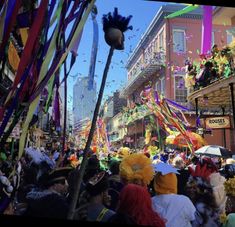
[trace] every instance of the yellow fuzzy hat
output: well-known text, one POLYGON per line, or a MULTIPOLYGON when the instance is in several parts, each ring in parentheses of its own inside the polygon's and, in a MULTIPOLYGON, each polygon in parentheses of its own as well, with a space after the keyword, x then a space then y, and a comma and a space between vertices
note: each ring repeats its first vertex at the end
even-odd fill
POLYGON ((176 174, 172 173, 169 173, 165 175, 163 175, 160 173, 159 173, 155 176, 154 181, 154 189, 157 194, 177 194, 177 179, 176 174))
POLYGON ((129 155, 130 155, 130 148, 128 147, 120 147, 118 151, 118 154, 120 158, 124 158, 129 155))
POLYGON ((128 156, 123 159, 120 165, 120 176, 128 182, 131 183, 140 182, 144 185, 148 185, 150 183, 154 176, 154 170, 150 159, 146 157, 143 153, 135 153, 128 156))

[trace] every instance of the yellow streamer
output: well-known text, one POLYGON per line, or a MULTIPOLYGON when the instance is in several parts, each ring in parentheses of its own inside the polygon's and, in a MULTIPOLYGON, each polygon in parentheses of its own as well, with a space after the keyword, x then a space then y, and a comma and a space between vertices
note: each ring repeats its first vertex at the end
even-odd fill
POLYGON ((8 52, 8 59, 9 63, 15 72, 17 70, 20 60, 18 53, 12 42, 10 41, 8 52))
POLYGON ((26 43, 28 36, 28 29, 30 28, 22 28, 20 29, 19 29, 22 41, 24 46, 26 45, 26 43))
MULTIPOLYGON (((53 74, 57 71, 60 66, 64 61, 67 55, 74 45, 74 42, 75 44, 77 38, 85 24, 86 21, 94 5, 95 1, 96 0, 92 0, 87 9, 79 24, 69 45, 65 52, 62 56, 59 63, 53 73, 53 74)), ((23 153, 24 148, 25 144, 25 140, 27 135, 29 124, 33 116, 33 114, 36 108, 40 98, 40 94, 31 104, 28 111, 26 119, 24 123, 22 133, 20 139, 19 150, 18 159, 20 159, 23 153)), ((56 46, 55 45, 55 40, 57 36, 58 30, 58 23, 57 26, 56 31, 54 34, 52 40, 50 44, 49 49, 50 50, 45 59, 41 68, 39 79, 37 85, 43 80, 45 76, 48 69, 49 63, 52 57, 52 55, 56 46)), ((60 15, 60 13, 57 14, 60 15)))

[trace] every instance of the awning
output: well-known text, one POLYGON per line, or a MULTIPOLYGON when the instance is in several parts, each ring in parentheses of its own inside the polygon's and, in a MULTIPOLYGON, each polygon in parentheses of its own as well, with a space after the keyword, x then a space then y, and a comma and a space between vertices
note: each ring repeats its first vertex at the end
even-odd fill
MULTIPOLYGON (((217 108, 218 108, 222 106, 225 107, 230 107, 231 105, 231 97, 230 84, 234 84, 235 86, 235 76, 230 76, 232 77, 222 79, 215 82, 206 87, 202 88, 202 89, 195 91, 188 96, 188 101, 190 101, 194 106, 195 104, 195 100, 198 99, 198 107, 199 105, 200 109, 217 108)), ((235 96, 235 88, 233 92, 235 96)))

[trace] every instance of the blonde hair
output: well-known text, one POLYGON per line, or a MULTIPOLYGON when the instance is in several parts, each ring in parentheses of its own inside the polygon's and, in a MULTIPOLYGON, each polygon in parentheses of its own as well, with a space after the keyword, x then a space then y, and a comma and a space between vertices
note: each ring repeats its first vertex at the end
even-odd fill
POLYGON ((172 163, 174 167, 175 166, 177 168, 183 168, 185 164, 183 159, 180 157, 178 156, 174 158, 172 163))
POLYGON ((229 158, 226 160, 226 164, 235 164, 235 160, 231 158, 229 158))

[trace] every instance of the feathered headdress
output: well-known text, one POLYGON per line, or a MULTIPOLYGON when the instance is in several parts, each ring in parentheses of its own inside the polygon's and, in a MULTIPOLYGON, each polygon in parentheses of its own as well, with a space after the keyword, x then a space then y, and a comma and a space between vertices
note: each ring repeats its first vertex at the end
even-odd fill
POLYGON ((145 156, 144 154, 140 153, 136 153, 130 155, 123 159, 120 165, 120 176, 124 179, 131 183, 138 182, 142 182, 143 185, 148 185, 153 178, 154 176, 154 170, 150 159, 145 156))
POLYGON ((124 17, 119 14, 117 8, 114 8, 113 16, 110 11, 109 13, 105 15, 104 14, 102 19, 103 23, 103 29, 105 33, 109 28, 114 28, 118 29, 123 32, 127 31, 128 30, 132 30, 133 28, 132 26, 128 26, 131 18, 132 18, 132 15, 128 16, 129 17, 124 17))

